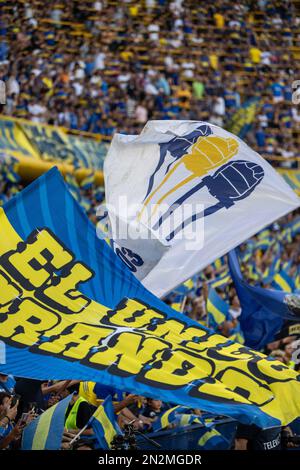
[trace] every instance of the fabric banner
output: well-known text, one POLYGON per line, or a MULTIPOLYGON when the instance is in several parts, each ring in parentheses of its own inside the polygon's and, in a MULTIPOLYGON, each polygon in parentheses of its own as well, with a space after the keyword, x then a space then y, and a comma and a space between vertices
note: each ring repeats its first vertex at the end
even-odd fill
POLYGON ((109 217, 110 233, 116 253, 149 290, 161 297, 214 261, 275 220, 298 207, 300 200, 279 174, 262 158, 237 137, 218 127, 204 122, 186 121, 149 121, 139 136, 115 134, 105 162, 104 171, 106 190, 106 203, 109 217))
POLYGON ((257 110, 259 106, 259 98, 250 98, 234 113, 230 121, 226 127, 229 131, 243 139, 251 129, 252 125, 256 118, 257 114, 257 110))
POLYGON ((5 118, 1 117, 0 122, 0 153, 7 157, 22 158, 39 158, 39 154, 35 148, 30 142, 23 132, 18 123, 14 120, 9 118, 5 118))
POLYGON ((0 212, 0 339, 6 346, 6 362, 0 366, 1 372, 21 377, 49 380, 54 379, 69 379, 98 382, 122 390, 149 397, 158 397, 166 402, 198 408, 220 415, 230 416, 246 424, 254 423, 263 428, 288 423, 300 415, 300 404, 298 398, 300 391, 299 374, 278 362, 269 360, 263 355, 216 334, 172 309, 148 291, 144 287, 103 240, 98 240, 94 227, 72 197, 58 172, 55 168, 37 180, 8 202, 0 212))
POLYGON ((108 144, 91 138, 72 135, 68 134, 63 128, 21 120, 0 116, 0 152, 19 159, 28 158, 34 158, 40 160, 69 164, 77 168, 87 168, 95 170, 102 170, 104 158, 107 152, 108 144))
POLYGON ((68 135, 62 128, 41 124, 23 122, 21 126, 28 139, 36 146, 42 159, 50 161, 58 161, 70 164, 76 168, 80 167, 83 168, 102 169, 104 157, 107 150, 107 145, 92 139, 76 136, 68 135))

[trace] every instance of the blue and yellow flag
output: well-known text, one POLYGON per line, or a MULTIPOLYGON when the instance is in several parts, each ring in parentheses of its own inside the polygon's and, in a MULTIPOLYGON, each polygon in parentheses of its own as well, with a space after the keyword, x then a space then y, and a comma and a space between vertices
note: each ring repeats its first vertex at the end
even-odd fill
POLYGON ((209 284, 213 289, 219 288, 223 288, 222 289, 227 286, 230 281, 231 283, 231 278, 230 274, 228 270, 226 270, 223 274, 212 280, 209 284))
POLYGON ((208 321, 208 326, 213 329, 216 330, 227 320, 230 318, 229 311, 229 304, 222 299, 217 293, 215 289, 211 287, 209 290, 207 303, 208 321))
POLYGON ((175 422, 177 427, 185 427, 189 426, 193 424, 203 424, 203 420, 202 420, 201 416, 195 414, 191 414, 183 413, 177 415, 177 418, 175 422))
POLYGON ((211 428, 211 429, 206 430, 200 438, 198 442, 198 447, 207 450, 227 450, 229 447, 229 443, 227 439, 216 429, 215 428, 211 428))
MULTIPOLYGON (((0 208, 0 339, 6 345, 6 364, 1 365, 1 372, 18 376, 45 380, 74 379, 97 382, 121 390, 149 397, 159 397, 163 401, 232 417, 246 424, 254 423, 262 428, 288 423, 300 415, 300 404, 298 398, 300 391, 299 374, 280 363, 268 360, 264 355, 217 335, 195 321, 173 310, 145 288, 103 239, 97 239, 95 228, 71 195, 58 172, 55 168, 41 177, 0 208)), ((123 257, 136 261, 133 252, 124 251, 123 257)))
POLYGON ((295 291, 296 289, 294 280, 289 276, 285 270, 282 270, 274 276, 272 283, 272 287, 290 293, 295 291))
POLYGON ((94 184, 95 179, 94 172, 91 171, 85 178, 81 181, 80 186, 82 189, 87 190, 92 188, 94 184))
POLYGON ((113 408, 112 399, 109 395, 104 401, 98 408, 92 416, 89 421, 89 425, 91 425, 98 441, 100 448, 106 450, 110 449, 115 436, 122 434, 121 430, 118 424, 117 424, 113 408))
POLYGON ((46 411, 29 424, 23 431, 22 444, 22 450, 59 450, 61 446, 62 437, 64 429, 65 415, 68 406, 73 395, 69 395, 64 399, 53 406, 46 411))
POLYGON ((184 406, 176 406, 174 407, 162 412, 153 423, 152 427, 153 431, 158 431, 165 428, 174 423, 177 422, 180 413, 187 411, 188 408, 184 406))
POLYGON ((234 113, 230 121, 226 127, 229 131, 243 139, 247 134, 251 128, 256 116, 256 112, 259 104, 258 98, 250 98, 234 113))

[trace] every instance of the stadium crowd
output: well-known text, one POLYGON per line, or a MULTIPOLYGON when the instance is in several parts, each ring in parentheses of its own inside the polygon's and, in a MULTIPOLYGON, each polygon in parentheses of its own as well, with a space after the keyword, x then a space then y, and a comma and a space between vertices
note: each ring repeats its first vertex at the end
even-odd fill
POLYGON ((280 157, 276 164, 287 168, 297 166, 299 132, 293 129, 300 119, 296 105, 292 106, 293 82, 299 69, 296 52, 300 39, 300 21, 295 5, 290 1, 247 0, 234 5, 230 0, 200 2, 196 9, 194 2, 189 0, 163 1, 72 1, 62 0, 49 9, 48 4, 36 0, 25 2, 20 0, 15 2, 1 1, 2 14, 0 21, 0 76, 7 84, 7 103, 3 110, 4 114, 62 126, 76 130, 100 134, 108 140, 116 130, 125 133, 138 133, 149 119, 186 119, 205 120, 221 126, 229 126, 234 114, 251 100, 256 100, 255 125, 247 137, 251 145, 272 160, 280 157))
MULTIPOLYGON (((77 131, 101 134, 107 140, 116 130, 125 133, 138 133, 149 119, 186 119, 205 120, 221 126, 229 126, 237 111, 251 100, 255 99, 255 123, 247 133, 246 140, 263 155, 284 168, 297 168, 299 133, 293 127, 300 119, 296 106, 292 106, 292 82, 296 67, 293 61, 293 47, 300 46, 300 19, 291 1, 248 0, 234 6, 230 0, 204 1, 196 9, 193 1, 146 0, 142 2, 122 1, 61 1, 49 9, 48 4, 37 0, 8 2, 4 0, 1 4, 0 33, 0 76, 7 84, 7 103, 2 109, 3 114, 66 127, 77 131)), ((108 394, 112 395, 120 427, 131 421, 135 429, 143 433, 151 432, 155 421, 171 404, 107 388, 100 383, 70 381, 46 382, 3 375, 0 369, 0 449, 18 449, 24 427, 47 408, 73 393, 67 412, 62 448, 68 449, 75 434, 85 426, 96 408, 108 394)), ((226 337, 242 340, 242 332, 239 326, 240 305, 233 283, 227 279, 228 267, 225 257, 209 266, 179 292, 174 292, 164 300, 200 323, 212 327, 226 337), (229 306, 229 314, 222 323, 210 323, 208 301, 212 285, 225 277, 226 281, 214 289, 229 306)), ((300 288, 300 233, 293 234, 286 229, 288 223, 298 220, 300 213, 295 211, 240 246, 243 273, 248 281, 267 287, 274 286, 272 266, 277 258, 277 272, 284 270, 296 290, 300 288)), ((291 358, 300 335, 281 335, 263 351, 293 368, 300 368, 291 358)), ((96 224, 95 208, 105 195, 92 185, 73 188, 75 183, 69 182, 71 191, 76 194, 92 221, 96 224)), ((0 196, 2 205, 22 188, 22 184, 9 165, 0 159, 0 196)), ((76 448, 93 448, 93 432, 89 426, 76 448)), ((192 410, 193 414, 201 416, 201 410, 192 410)))

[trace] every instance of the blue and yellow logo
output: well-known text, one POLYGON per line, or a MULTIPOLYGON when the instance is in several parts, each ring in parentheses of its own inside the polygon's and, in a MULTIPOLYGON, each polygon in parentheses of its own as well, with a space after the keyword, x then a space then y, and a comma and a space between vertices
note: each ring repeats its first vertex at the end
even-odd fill
POLYGON ((239 152, 239 141, 233 137, 221 137, 213 134, 212 129, 207 125, 201 125, 189 134, 171 139, 169 142, 160 144, 160 155, 158 164, 150 177, 147 191, 143 203, 143 207, 138 216, 139 221, 147 207, 155 201, 155 206, 152 212, 153 216, 159 205, 173 194, 175 198, 169 208, 154 224, 152 228, 156 230, 168 219, 177 208, 203 188, 206 187, 210 194, 217 200, 215 204, 198 213, 193 214, 185 220, 166 237, 166 241, 171 241, 177 233, 198 219, 212 214, 224 208, 228 209, 233 206, 236 202, 249 196, 264 177, 263 168, 258 164, 244 160, 231 160, 239 152), (170 178, 177 174, 176 183, 170 185, 170 178), (212 174, 208 174, 213 170, 217 171, 212 174), (170 156, 172 160, 169 164, 170 156))

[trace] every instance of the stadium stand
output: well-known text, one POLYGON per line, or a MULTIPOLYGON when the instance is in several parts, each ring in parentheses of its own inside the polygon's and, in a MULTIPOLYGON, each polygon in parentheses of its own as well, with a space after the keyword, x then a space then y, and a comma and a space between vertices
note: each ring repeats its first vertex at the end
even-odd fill
MULTIPOLYGON (((38 0, 0 0, 0 79, 6 83, 6 103, 0 106, 0 119, 15 118, 17 123, 55 126, 55 131, 63 128, 66 135, 101 145, 101 159, 114 133, 138 134, 149 119, 186 119, 207 121, 230 130, 244 139, 247 143, 276 167, 295 190, 300 191, 300 60, 300 1, 247 0, 235 5, 231 0, 184 1, 146 0, 140 2, 108 0, 59 0, 49 8, 49 3, 38 0)), ((300 290, 300 234, 298 229, 300 213, 298 209, 243 244, 239 249, 243 255, 242 272, 250 283, 287 291, 300 290), (275 258, 278 263, 273 271, 275 258)), ((240 305, 229 274, 226 258, 221 258, 171 294, 164 300, 181 312, 231 339, 243 342, 243 335, 239 325, 240 305)), ((69 173, 66 180, 72 193, 94 223, 98 223, 95 211, 104 198, 104 190, 85 177, 79 182, 69 173)), ((127 418, 135 418, 135 430, 151 431, 152 419, 168 406, 159 401, 129 395, 126 399, 127 418)), ((6 202, 26 185, 15 171, 13 162, 3 155, 0 159, 0 206, 6 202)), ((3 413, 6 389, 1 386, 7 379, 0 374, 0 449, 5 448, 19 448, 22 429, 16 425, 8 428, 3 413)), ((291 343, 300 336, 286 335, 267 345, 264 351, 292 368, 297 368, 291 358, 291 343)), ((46 408, 58 402, 73 390, 69 382, 43 384, 41 401, 46 408)), ((94 385, 85 383, 86 393, 98 402, 105 397, 95 391, 94 385)), ((22 378, 15 384, 11 377, 14 389, 22 395, 22 378)), ((27 399, 25 409, 35 415, 29 405, 37 399, 27 399)), ((17 410, 9 415, 9 423, 15 419, 17 410)), ((91 413, 81 411, 87 422, 91 413)), ((32 384, 24 380, 24 386, 31 390, 32 384)), ((65 448, 70 440, 66 435, 65 448)))

